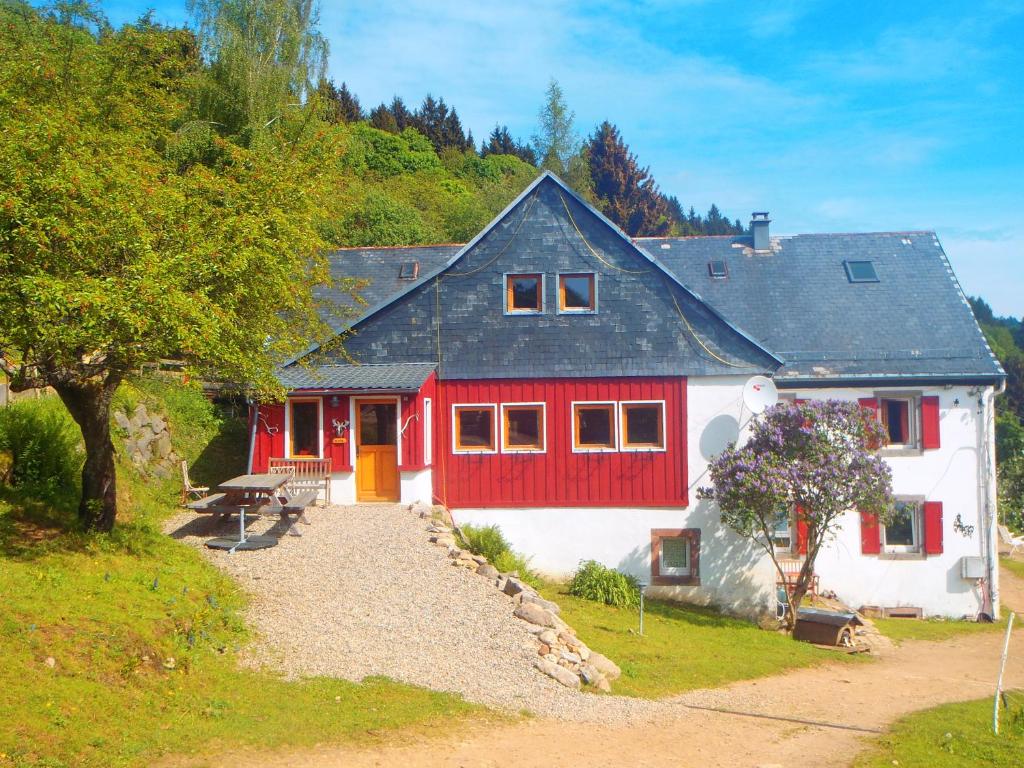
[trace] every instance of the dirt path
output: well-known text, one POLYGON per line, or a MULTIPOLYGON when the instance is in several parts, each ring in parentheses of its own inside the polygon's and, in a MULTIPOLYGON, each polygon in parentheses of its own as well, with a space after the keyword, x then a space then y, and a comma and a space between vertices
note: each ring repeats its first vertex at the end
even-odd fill
MULTIPOLYGON (((907 643, 880 661, 858 665, 830 665, 737 684, 721 689, 694 692, 672 700, 671 715, 652 723, 629 726, 609 726, 541 720, 498 726, 471 725, 454 736, 387 742, 369 747, 328 747, 271 754, 234 753, 185 765, 242 768, 365 768, 380 766, 427 768, 466 766, 514 766, 518 768, 588 766, 634 766, 683 768, 687 766, 847 766, 866 738, 882 730, 902 715, 942 703, 981 697, 991 692, 1001 645, 1000 633, 969 635, 946 643, 907 643), (764 716, 783 712, 788 720, 764 716), (833 723, 835 727, 803 723, 833 723)), ((1017 640, 1018 653, 1012 654, 1007 676, 1009 686, 1024 687, 1024 642, 1017 640)))

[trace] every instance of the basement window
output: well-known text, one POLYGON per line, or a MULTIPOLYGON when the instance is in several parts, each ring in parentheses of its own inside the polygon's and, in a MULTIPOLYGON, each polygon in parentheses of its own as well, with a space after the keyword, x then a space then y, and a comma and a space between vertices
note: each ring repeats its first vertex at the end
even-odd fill
POLYGON ((403 262, 401 265, 399 278, 405 280, 414 280, 418 278, 419 270, 419 265, 418 261, 414 261, 410 262, 403 262))
POLYGON ((575 451, 614 451, 616 446, 615 425, 615 404, 610 403, 573 403, 573 446, 575 451))
POLYGON ((725 260, 713 260, 708 263, 708 269, 710 277, 717 279, 724 279, 728 277, 728 268, 725 260))
POLYGON ((559 274, 558 279, 559 313, 595 313, 597 308, 596 297, 596 275, 592 273, 581 273, 577 274, 559 274))
POLYGON ((699 569, 700 529, 651 529, 651 584, 656 585, 700 585, 699 569))
POLYGON ((844 264, 850 283, 880 282, 873 261, 863 260, 846 260, 844 264))
POLYGON ((543 309, 543 276, 539 274, 509 274, 505 276, 506 312, 510 314, 528 313, 541 313, 543 309))
POLYGON ((453 405, 454 417, 454 444, 456 453, 496 453, 495 432, 495 416, 496 406, 492 404, 484 405, 453 405))

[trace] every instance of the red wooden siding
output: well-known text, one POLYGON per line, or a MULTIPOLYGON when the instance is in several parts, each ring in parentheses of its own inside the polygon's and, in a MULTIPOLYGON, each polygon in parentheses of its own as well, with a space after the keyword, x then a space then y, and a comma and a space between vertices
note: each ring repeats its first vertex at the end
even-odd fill
POLYGON ((436 499, 450 507, 684 506, 688 505, 686 452, 686 379, 682 377, 647 377, 639 378, 494 380, 455 380, 438 382, 434 413, 434 455, 433 480, 436 499), (572 401, 628 401, 633 400, 664 400, 666 451, 573 453, 572 445, 572 401), (498 404, 496 442, 500 446, 500 403, 545 402, 546 453, 452 454, 452 404, 498 404))
POLYGON ((430 465, 425 462, 425 399, 429 398, 432 402, 431 407, 433 411, 433 430, 437 432, 436 375, 432 374, 421 387, 418 394, 403 396, 401 402, 400 428, 404 428, 402 435, 402 454, 399 460, 399 470, 412 471, 424 469, 430 465))
POLYGON ((332 458, 332 471, 340 471, 351 468, 350 455, 350 443, 353 433, 350 428, 345 430, 342 436, 347 440, 343 443, 334 443, 333 440, 336 435, 333 426, 333 420, 346 423, 350 418, 349 396, 343 395, 337 395, 338 406, 331 406, 332 396, 327 394, 323 399, 324 458, 332 458))

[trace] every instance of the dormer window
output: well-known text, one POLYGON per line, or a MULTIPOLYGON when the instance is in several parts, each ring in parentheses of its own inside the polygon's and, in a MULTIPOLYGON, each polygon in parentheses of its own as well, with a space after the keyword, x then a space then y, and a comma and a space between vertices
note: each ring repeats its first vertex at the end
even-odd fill
POLYGON ((509 314, 535 314, 543 312, 543 276, 539 274, 506 274, 505 279, 505 311, 509 314))
POLYGON ((596 283, 596 275, 592 273, 574 273, 570 274, 559 274, 558 280, 559 313, 595 313, 597 308, 596 283))

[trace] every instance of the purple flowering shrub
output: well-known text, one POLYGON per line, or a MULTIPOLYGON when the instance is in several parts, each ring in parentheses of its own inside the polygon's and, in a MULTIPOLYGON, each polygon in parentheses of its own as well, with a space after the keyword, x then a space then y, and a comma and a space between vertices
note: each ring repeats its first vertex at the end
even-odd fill
POLYGON ((781 401, 755 420, 749 440, 741 447, 730 446, 712 461, 708 471, 713 486, 698 489, 698 497, 718 502, 722 523, 766 550, 782 577, 772 533, 777 524, 796 517, 806 549, 805 561, 794 585, 788 585, 790 611, 786 617, 790 628, 813 575, 815 559, 823 543, 836 535, 844 512, 856 510, 877 514, 884 522, 893 511, 891 470, 875 451, 884 441, 884 429, 871 412, 850 401, 817 400, 804 402, 781 401))

